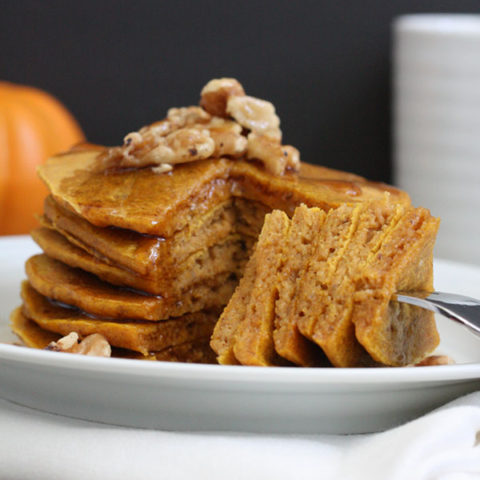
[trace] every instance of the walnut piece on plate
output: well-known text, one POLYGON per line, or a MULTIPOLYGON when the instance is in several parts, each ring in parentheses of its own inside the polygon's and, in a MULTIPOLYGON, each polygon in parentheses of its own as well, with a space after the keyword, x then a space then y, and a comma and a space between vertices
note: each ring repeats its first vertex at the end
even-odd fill
POLYGON ((103 335, 97 333, 89 335, 80 341, 77 332, 70 332, 69 334, 61 338, 55 342, 51 342, 45 349, 51 351, 70 353, 75 353, 90 356, 111 357, 111 346, 103 335))

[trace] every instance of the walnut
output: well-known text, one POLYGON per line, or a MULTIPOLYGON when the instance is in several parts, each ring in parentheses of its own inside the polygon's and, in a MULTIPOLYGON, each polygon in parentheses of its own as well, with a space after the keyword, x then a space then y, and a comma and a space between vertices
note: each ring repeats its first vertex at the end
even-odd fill
POLYGON ((208 82, 201 91, 201 97, 200 104, 206 111, 212 115, 220 117, 227 117, 226 108, 228 99, 233 96, 244 96, 245 92, 241 84, 236 79, 230 78, 221 78, 219 79, 214 79, 208 82))
POLYGON ((79 337, 76 332, 72 332, 55 342, 51 342, 46 348, 46 350, 70 353, 74 353, 93 356, 111 357, 111 349, 110 345, 104 336, 96 333, 88 336, 79 342, 79 337))
POLYGON ((212 156, 216 157, 229 156, 237 158, 242 156, 246 153, 247 145, 247 138, 242 135, 242 128, 238 123, 218 117, 213 117, 211 121, 207 124, 205 126, 209 131, 215 143, 215 150, 212 156))
POLYGON ((72 348, 78 344, 79 338, 78 334, 76 332, 72 332, 67 335, 61 338, 56 342, 51 342, 46 348, 47 350, 58 351, 68 352, 72 350, 72 348))
POLYGON ((169 164, 163 163, 160 164, 151 168, 152 172, 156 174, 168 173, 169 172, 173 170, 173 166, 169 164))
POLYGON ((204 110, 200 107, 196 106, 189 106, 191 107, 170 108, 167 113, 167 119, 173 126, 177 128, 181 128, 194 125, 208 123, 211 119, 211 115, 204 110))
POLYGON ((173 132, 166 137, 163 142, 149 152, 144 157, 144 161, 153 164, 162 164, 166 163, 171 165, 181 163, 186 163, 207 158, 211 156, 215 149, 215 143, 211 136, 208 129, 190 128, 183 128, 173 132))
POLYGON ((90 335, 86 337, 78 344, 73 348, 74 353, 83 354, 83 355, 92 356, 111 357, 111 349, 110 345, 104 336, 100 334, 96 333, 90 335))
POLYGON ((288 145, 284 147, 267 136, 250 133, 248 136, 247 159, 258 159, 263 163, 268 171, 274 175, 282 175, 288 170, 298 171, 300 166, 300 156, 297 149, 288 145))
POLYGON ((215 149, 215 142, 211 137, 208 129, 194 127, 188 128, 181 128, 173 131, 167 135, 158 136, 146 127, 138 132, 131 133, 126 136, 124 146, 110 149, 110 154, 103 159, 102 168, 120 168, 140 168, 150 166, 162 166, 155 169, 155 173, 163 173, 171 170, 166 164, 170 165, 181 163, 186 163, 211 157, 215 149))
POLYGON ((227 112, 243 127, 257 134, 267 136, 274 140, 280 142, 282 134, 279 127, 280 121, 276 114, 273 104, 267 101, 248 96, 234 96, 228 98, 227 105, 227 112))
MULTIPOLYGON (((163 119, 141 128, 138 133, 142 136, 142 138, 145 142, 154 141, 156 138, 163 137, 176 130, 175 123, 167 119, 163 119)), ((124 142, 128 136, 124 140, 124 142)))
POLYGON ((433 355, 426 358, 420 362, 415 365, 416 366, 434 366, 447 365, 451 365, 455 364, 454 360, 450 357, 446 355, 433 355))

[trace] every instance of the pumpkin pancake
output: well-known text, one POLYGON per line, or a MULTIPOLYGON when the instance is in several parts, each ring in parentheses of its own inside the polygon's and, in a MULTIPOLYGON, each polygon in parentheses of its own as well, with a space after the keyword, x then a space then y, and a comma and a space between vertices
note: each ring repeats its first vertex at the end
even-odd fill
POLYGON ((325 220, 326 213, 318 208, 308 208, 303 204, 295 210, 288 235, 285 240, 283 247, 283 259, 277 275, 276 282, 278 286, 278 298, 275 304, 275 328, 273 333, 276 353, 296 364, 307 367, 325 365, 326 361, 322 351, 312 342, 299 333, 292 311, 295 299, 299 293, 299 279, 311 257, 315 239, 325 220))
POLYGON ((287 174, 280 176, 273 175, 255 163, 224 158, 193 162, 176 166, 174 171, 168 174, 153 174, 150 169, 133 169, 109 173, 98 170, 97 151, 75 152, 51 158, 39 168, 39 174, 46 184, 57 203, 75 212, 91 224, 104 227, 113 226, 167 238, 184 228, 196 218, 233 196, 256 201, 270 208, 281 209, 292 215, 295 207, 302 203, 327 210, 346 202, 358 202, 381 197, 387 190, 395 202, 410 203, 406 193, 385 185, 366 181, 358 176, 302 163, 299 175, 287 174))
POLYGON ((32 320, 43 329, 63 335, 67 335, 74 330, 82 337, 95 333, 101 333, 112 346, 136 351, 145 355, 152 351, 157 351, 211 335, 213 328, 218 317, 218 313, 208 312, 199 312, 187 314, 181 317, 171 319, 161 322, 135 321, 127 320, 119 321, 105 320, 93 317, 77 309, 70 308, 53 303, 33 289, 26 281, 22 283, 23 314, 32 320))
POLYGON ((192 291, 196 285, 205 282, 209 285, 214 286, 228 274, 237 274, 242 271, 249 249, 248 245, 236 235, 232 235, 223 242, 203 251, 192 255, 183 263, 167 269, 157 270, 146 277, 131 271, 106 262, 101 258, 92 255, 71 243, 64 237, 57 232, 47 228, 39 228, 31 232, 32 237, 47 255, 68 265, 75 268, 80 268, 96 275, 103 280, 116 285, 129 287, 176 301, 182 300, 185 292, 192 291))
POLYGON ((319 345, 323 349, 323 340, 314 337, 316 323, 324 316, 328 303, 328 291, 331 280, 335 273, 336 269, 356 230, 362 208, 362 204, 350 205, 345 204, 328 212, 326 219, 314 240, 312 255, 300 277, 297 296, 292 311, 292 316, 302 334, 319 345))
MULTIPOLYGON (((215 356, 209 345, 209 336, 198 340, 169 347, 157 352, 150 352, 145 355, 129 350, 114 348, 112 350, 112 357, 145 360, 192 363, 215 363, 215 356)), ((11 330, 17 335, 26 347, 41 349, 45 349, 50 343, 58 341, 62 335, 40 328, 35 322, 23 315, 21 307, 17 307, 12 313, 10 319, 11 330)))
POLYGON ((164 320, 170 317, 177 317, 189 312, 193 312, 209 308, 222 308, 228 301, 238 281, 228 273, 219 276, 213 287, 203 282, 193 287, 193 292, 186 292, 182 298, 182 302, 172 302, 160 296, 155 296, 128 289, 116 287, 83 270, 70 267, 41 253, 28 259, 25 266, 28 279, 32 287, 43 295, 56 301, 76 307, 95 316, 116 319, 127 318, 154 321, 164 320))
POLYGON ((440 220, 431 216, 428 210, 421 208, 409 209, 406 213, 388 233, 368 264, 355 278, 356 289, 352 319, 355 326, 356 337, 374 359, 382 363, 395 366, 407 365, 419 362, 435 349, 439 342, 433 313, 423 309, 391 302, 394 293, 398 291, 433 291, 433 247, 440 220))
POLYGON ((25 316, 22 312, 22 307, 18 307, 10 314, 10 326, 13 332, 17 335, 24 345, 32 348, 43 349, 47 347, 50 343, 58 340, 62 336, 57 333, 43 329, 30 319, 25 316))
POLYGON ((84 151, 65 154, 51 158, 39 168, 39 175, 44 181, 55 200, 61 205, 75 212, 91 224, 103 227, 114 226, 166 238, 183 229, 201 215, 230 198, 230 184, 227 180, 232 163, 225 159, 200 161, 189 164, 179 165, 172 174, 162 175, 153 174, 150 169, 137 169, 108 173, 98 170, 97 151, 84 151))
POLYGON ((56 230, 68 239, 73 244, 82 248, 92 255, 100 257, 111 263, 133 271, 141 275, 147 275, 158 268, 157 262, 161 259, 161 266, 166 269, 175 263, 180 263, 184 261, 191 255, 221 242, 234 232, 236 220, 235 211, 230 201, 222 203, 203 215, 199 215, 192 223, 171 237, 166 238, 140 234, 134 231, 116 228, 106 228, 96 227, 79 216, 57 204, 51 195, 45 199, 43 225, 56 230))
POLYGON ((372 365, 373 361, 358 341, 355 335, 354 326, 351 319, 355 289, 354 279, 358 271, 364 270, 366 263, 380 246, 384 237, 396 224, 404 211, 403 207, 393 205, 389 201, 363 204, 355 230, 344 251, 328 284, 322 305, 326 305, 322 315, 317 318, 312 328, 311 338, 320 345, 333 365, 343 367, 368 366, 372 365))
POLYGON ((238 327, 244 319, 246 314, 247 306, 249 304, 255 279, 258 257, 257 248, 255 248, 244 270, 243 275, 233 295, 222 313, 215 326, 210 343, 212 349, 216 352, 218 364, 239 364, 234 352, 235 334, 238 327))
POLYGON ((236 329, 234 336, 234 355, 241 364, 246 365, 268 366, 283 363, 275 352, 273 338, 275 301, 277 296, 276 274, 282 260, 282 250, 284 241, 290 227, 290 221, 284 212, 276 210, 265 217, 265 222, 256 247, 257 255, 255 280, 251 286, 251 293, 243 319, 236 329))
POLYGON ((386 192, 393 203, 410 204, 410 200, 408 194, 393 187, 381 183, 369 182, 359 176, 302 162, 298 174, 286 174, 282 176, 271 175, 255 163, 243 161, 236 161, 233 165, 229 177, 233 184, 233 195, 260 203, 271 209, 279 209, 287 213, 289 217, 293 215, 295 208, 302 203, 311 207, 316 206, 326 211, 346 203, 359 203, 371 200, 382 199, 386 192))

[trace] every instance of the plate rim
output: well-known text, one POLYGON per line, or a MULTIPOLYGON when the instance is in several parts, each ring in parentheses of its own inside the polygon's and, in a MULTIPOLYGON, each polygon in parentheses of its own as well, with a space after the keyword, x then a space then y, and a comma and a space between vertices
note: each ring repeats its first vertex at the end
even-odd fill
POLYGON ((107 358, 76 355, 32 349, 18 345, 0 344, 0 359, 33 366, 37 368, 51 368, 63 370, 75 370, 94 375, 112 374, 122 376, 148 377, 157 380, 165 379, 183 381, 187 379, 198 381, 226 381, 238 383, 301 384, 329 385, 346 384, 354 385, 379 384, 389 385, 403 383, 464 381, 471 379, 480 379, 480 363, 438 366, 366 368, 311 368, 301 369, 290 367, 264 367, 225 365, 209 365, 174 362, 152 362, 133 359, 107 358))

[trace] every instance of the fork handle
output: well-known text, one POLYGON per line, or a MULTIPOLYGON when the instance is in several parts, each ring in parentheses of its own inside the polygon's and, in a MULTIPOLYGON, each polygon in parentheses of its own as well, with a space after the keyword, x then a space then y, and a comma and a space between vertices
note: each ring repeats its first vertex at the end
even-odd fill
POLYGON ((470 297, 455 294, 440 292, 398 292, 394 298, 400 302, 406 303, 424 308, 440 314, 457 322, 468 328, 472 332, 480 336, 480 301, 470 297))

